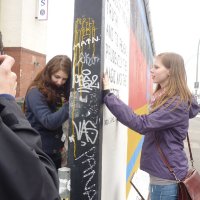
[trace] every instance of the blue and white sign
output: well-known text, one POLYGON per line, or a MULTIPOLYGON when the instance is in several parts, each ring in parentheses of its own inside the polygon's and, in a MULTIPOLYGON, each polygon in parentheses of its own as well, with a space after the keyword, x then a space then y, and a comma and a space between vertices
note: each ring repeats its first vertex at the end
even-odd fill
POLYGON ((37 4, 38 2, 37 11, 37 19, 40 20, 47 20, 48 18, 48 0, 38 0, 37 4))

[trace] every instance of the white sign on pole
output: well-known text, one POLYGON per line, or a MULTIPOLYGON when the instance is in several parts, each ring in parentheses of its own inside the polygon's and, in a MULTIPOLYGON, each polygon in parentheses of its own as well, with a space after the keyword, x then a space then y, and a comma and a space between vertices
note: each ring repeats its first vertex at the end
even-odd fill
POLYGON ((48 0, 38 0, 37 5, 38 3, 37 8, 37 14, 36 18, 39 20, 47 20, 48 18, 48 0))

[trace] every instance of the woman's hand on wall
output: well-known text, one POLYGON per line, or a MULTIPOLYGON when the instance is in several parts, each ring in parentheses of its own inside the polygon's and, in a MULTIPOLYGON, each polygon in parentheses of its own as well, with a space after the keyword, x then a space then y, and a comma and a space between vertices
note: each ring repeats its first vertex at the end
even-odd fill
POLYGON ((110 86, 108 74, 106 73, 104 73, 103 82, 103 90, 110 90, 110 86))

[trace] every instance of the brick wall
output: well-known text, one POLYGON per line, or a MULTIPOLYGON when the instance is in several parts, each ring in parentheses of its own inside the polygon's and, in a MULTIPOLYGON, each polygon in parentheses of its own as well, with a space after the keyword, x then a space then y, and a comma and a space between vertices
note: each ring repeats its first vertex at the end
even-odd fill
POLYGON ((15 58, 15 63, 13 67, 13 71, 16 73, 18 78, 17 79, 18 86, 17 87, 17 93, 16 97, 18 98, 22 98, 25 96, 26 92, 27 89, 30 83, 39 71, 45 66, 46 62, 46 55, 35 52, 24 48, 18 47, 4 47, 4 51, 6 55, 7 54, 15 58))

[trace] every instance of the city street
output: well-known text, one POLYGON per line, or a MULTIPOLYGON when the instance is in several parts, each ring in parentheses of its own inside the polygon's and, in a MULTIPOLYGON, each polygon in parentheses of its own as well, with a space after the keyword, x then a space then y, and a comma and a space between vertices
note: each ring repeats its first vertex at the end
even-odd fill
MULTIPOLYGON (((194 161, 194 165, 196 169, 200 172, 200 115, 197 116, 197 117, 190 120, 189 134, 191 147, 194 161)), ((185 148, 188 155, 188 159, 189 158, 188 149, 187 139, 186 141, 185 139, 185 148)))

